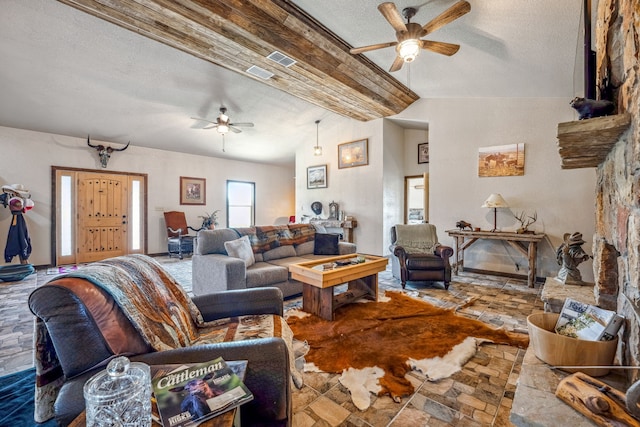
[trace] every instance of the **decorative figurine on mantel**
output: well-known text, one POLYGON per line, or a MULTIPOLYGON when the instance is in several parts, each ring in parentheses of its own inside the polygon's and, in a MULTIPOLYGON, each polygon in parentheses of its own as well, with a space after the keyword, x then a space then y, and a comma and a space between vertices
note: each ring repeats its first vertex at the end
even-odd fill
POLYGON ((582 249, 582 245, 586 242, 582 238, 582 233, 576 232, 572 234, 568 233, 564 233, 564 242, 558 248, 556 252, 557 261, 561 268, 558 273, 556 279, 565 284, 582 285, 587 285, 582 281, 581 274, 577 267, 581 263, 589 259, 591 257, 582 249))
POLYGON ((313 212, 316 216, 315 218, 319 218, 319 216, 322 212, 323 208, 322 203, 318 201, 316 201, 311 204, 311 208, 313 212))
POLYGON ((611 115, 615 110, 615 106, 611 101, 605 100, 596 100, 577 97, 570 102, 571 107, 575 109, 579 114, 579 120, 611 115))
POLYGON ((329 215, 328 220, 338 220, 339 218, 339 205, 334 201, 332 201, 329 205, 329 215))

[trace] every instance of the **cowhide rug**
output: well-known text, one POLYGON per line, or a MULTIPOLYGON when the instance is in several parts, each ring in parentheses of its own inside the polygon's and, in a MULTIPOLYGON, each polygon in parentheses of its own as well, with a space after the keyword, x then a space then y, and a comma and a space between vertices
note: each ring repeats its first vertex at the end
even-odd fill
POLYGON ((496 329, 482 322, 456 315, 454 309, 438 308, 424 301, 415 299, 400 292, 387 291, 385 296, 379 298, 379 302, 373 302, 345 305, 335 312, 334 321, 327 321, 298 310, 287 311, 287 321, 294 333, 294 338, 308 342, 309 350, 305 357, 305 371, 319 371, 331 373, 341 373, 340 382, 350 391, 353 402, 362 411, 370 406, 370 392, 380 395, 388 394, 397 402, 414 392, 413 386, 404 376, 412 369, 419 370, 433 381, 450 376, 459 370, 476 353, 477 345, 487 341, 527 348, 529 339, 527 335, 496 329))

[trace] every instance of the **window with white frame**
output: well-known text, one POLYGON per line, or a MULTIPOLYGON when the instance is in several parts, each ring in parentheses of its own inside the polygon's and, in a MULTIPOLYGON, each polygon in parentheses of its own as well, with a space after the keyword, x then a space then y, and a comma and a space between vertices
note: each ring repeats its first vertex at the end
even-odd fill
POLYGON ((227 180, 227 227, 249 227, 255 225, 255 183, 239 181, 227 180))

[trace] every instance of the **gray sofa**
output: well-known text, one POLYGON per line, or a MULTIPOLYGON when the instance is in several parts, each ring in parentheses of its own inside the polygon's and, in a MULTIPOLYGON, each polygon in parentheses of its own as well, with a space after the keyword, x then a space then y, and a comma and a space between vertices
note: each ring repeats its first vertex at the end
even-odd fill
POLYGON ((290 225, 204 230, 197 233, 196 246, 192 260, 193 275, 192 282, 194 295, 204 295, 234 289, 254 288, 267 286, 280 288, 285 297, 300 294, 302 290, 302 282, 291 279, 288 267, 291 264, 337 255, 356 253, 356 244, 338 241, 337 246, 329 245, 331 249, 327 250, 326 246, 316 246, 316 235, 319 243, 332 238, 326 234, 318 233, 313 225, 305 224, 288 224, 290 225), (255 262, 248 267, 243 259, 229 256, 224 243, 234 241, 244 236, 248 237, 255 262), (337 249, 336 253, 331 253, 332 249, 337 249), (325 254, 313 254, 320 251, 325 254))

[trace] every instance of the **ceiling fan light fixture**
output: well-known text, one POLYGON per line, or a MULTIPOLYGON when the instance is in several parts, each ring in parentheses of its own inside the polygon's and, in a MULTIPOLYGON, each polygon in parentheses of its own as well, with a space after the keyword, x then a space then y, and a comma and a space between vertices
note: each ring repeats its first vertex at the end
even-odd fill
POLYGON ((421 46, 420 45, 420 40, 411 38, 403 41, 397 45, 397 49, 398 55, 402 58, 404 62, 412 62, 419 55, 421 46))
POLYGON ((229 130, 229 126, 226 124, 219 124, 216 129, 219 133, 224 134, 228 132, 229 130))
POLYGON ((322 154, 322 148, 323 147, 319 146, 319 126, 320 120, 317 120, 315 121, 317 130, 316 140, 316 144, 314 147, 314 156, 321 156, 322 154))

